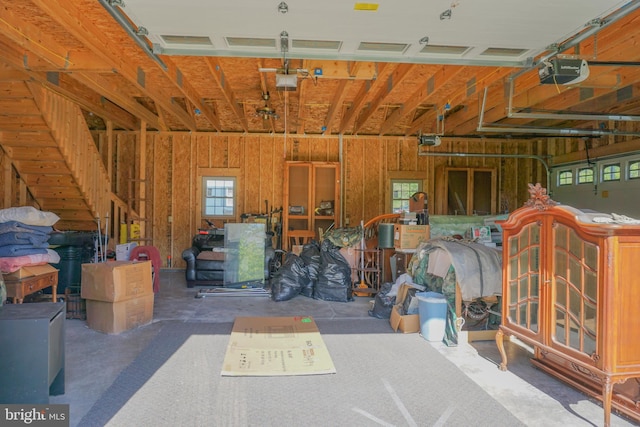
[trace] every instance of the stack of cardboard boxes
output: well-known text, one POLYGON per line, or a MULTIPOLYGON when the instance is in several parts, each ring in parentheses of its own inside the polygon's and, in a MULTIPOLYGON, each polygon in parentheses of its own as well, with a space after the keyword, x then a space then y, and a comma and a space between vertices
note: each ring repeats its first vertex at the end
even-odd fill
POLYGON ((115 334, 150 323, 153 318, 154 295, 152 281, 152 261, 137 262, 125 261, 113 261, 104 263, 82 264, 82 282, 81 295, 86 301, 86 307, 87 323, 90 328, 104 333, 115 334))

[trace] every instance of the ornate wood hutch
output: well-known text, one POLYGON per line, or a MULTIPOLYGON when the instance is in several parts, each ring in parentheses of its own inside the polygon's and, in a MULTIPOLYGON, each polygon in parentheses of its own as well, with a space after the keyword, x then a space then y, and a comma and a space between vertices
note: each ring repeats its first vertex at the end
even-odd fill
POLYGON ((640 318, 638 306, 640 299, 640 223, 624 216, 586 212, 557 204, 548 197, 543 187, 530 185, 531 198, 525 206, 513 212, 501 225, 503 229, 503 276, 502 321, 496 340, 502 359, 500 370, 507 370, 507 359, 503 344, 504 335, 513 335, 535 348, 532 363, 541 369, 601 401, 604 409, 604 422, 608 427, 612 407, 640 421, 640 318))

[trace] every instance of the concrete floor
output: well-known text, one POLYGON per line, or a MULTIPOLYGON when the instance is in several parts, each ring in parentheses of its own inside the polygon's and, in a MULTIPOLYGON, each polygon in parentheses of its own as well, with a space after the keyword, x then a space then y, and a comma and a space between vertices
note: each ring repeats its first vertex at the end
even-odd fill
MULTIPOLYGON (((70 426, 75 427, 83 417, 124 368, 128 366, 152 339, 166 320, 214 322, 232 322, 236 316, 291 316, 303 313, 316 319, 355 318, 367 318, 370 298, 360 297, 349 303, 319 301, 300 296, 285 302, 274 302, 265 297, 217 297, 194 298, 199 288, 186 288, 183 270, 162 270, 160 292, 156 295, 153 324, 115 335, 108 335, 89 329, 83 320, 71 319, 66 321, 66 394, 51 397, 50 402, 70 404, 70 426)), ((521 342, 506 342, 509 369, 506 373, 497 368, 500 358, 494 341, 483 341, 452 347, 439 343, 430 343, 520 420, 530 426, 603 426, 603 410, 599 403, 565 384, 532 367, 529 361, 531 353, 521 342)), ((639 424, 612 413, 612 426, 631 426, 639 424)))

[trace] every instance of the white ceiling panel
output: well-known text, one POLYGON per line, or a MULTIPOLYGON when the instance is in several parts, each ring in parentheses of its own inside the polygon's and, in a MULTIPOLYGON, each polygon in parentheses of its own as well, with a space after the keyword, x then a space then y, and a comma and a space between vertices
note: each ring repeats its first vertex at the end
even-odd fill
POLYGON ((469 46, 463 55, 450 55, 452 62, 467 63, 475 61, 484 63, 512 61, 512 66, 542 52, 554 43, 559 43, 584 30, 593 19, 604 18, 629 2, 616 0, 509 0, 453 0, 382 0, 371 4, 377 5, 377 11, 355 10, 356 2, 340 0, 309 1, 301 0, 287 0, 288 13, 278 12, 279 1, 252 0, 234 1, 208 0, 128 0, 119 8, 137 26, 145 28, 156 52, 164 54, 261 57, 277 57, 281 55, 280 34, 285 31, 290 39, 288 56, 314 59, 377 60, 426 63, 431 62, 446 62, 447 54, 432 55, 418 52, 425 46, 418 41, 427 36, 431 46, 469 46), (407 48, 399 52, 384 52, 361 51, 357 48, 362 42, 406 44, 407 48), (275 40, 266 47, 230 46, 226 41, 227 37, 275 40), (333 42, 340 44, 340 49, 295 48, 291 45, 294 40, 333 42), (208 37, 212 44, 171 43, 161 36, 208 37), (502 55, 481 55, 487 48, 505 48, 521 50, 522 54, 505 59, 502 55), (441 13, 450 10, 450 18, 441 20, 441 13))

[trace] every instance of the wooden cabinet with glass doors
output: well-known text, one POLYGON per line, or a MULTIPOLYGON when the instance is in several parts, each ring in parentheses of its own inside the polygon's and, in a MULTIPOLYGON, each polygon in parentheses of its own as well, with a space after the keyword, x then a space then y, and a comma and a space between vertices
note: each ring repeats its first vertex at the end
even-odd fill
POLYGON ((333 226, 340 227, 340 164, 336 162, 319 162, 287 161, 285 163, 283 197, 284 206, 283 213, 283 248, 291 249, 291 238, 295 235, 311 235, 317 240, 321 239, 320 233, 326 231, 333 226))
POLYGON ((504 335, 513 335, 534 348, 532 363, 541 369, 603 402, 605 425, 609 425, 611 407, 640 421, 640 352, 638 304, 640 300, 640 224, 632 224, 608 214, 588 213, 566 206, 558 205, 546 196, 546 191, 538 186, 530 186, 531 198, 525 206, 513 212, 501 225, 503 232, 503 275, 502 320, 496 340, 502 359, 500 370, 507 370, 507 358, 504 349, 504 335))

